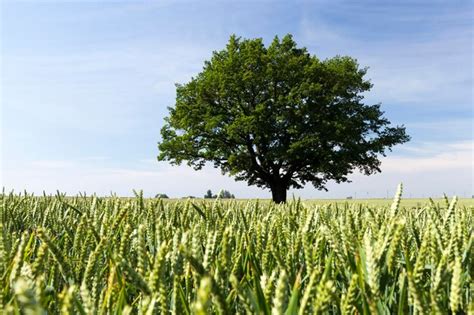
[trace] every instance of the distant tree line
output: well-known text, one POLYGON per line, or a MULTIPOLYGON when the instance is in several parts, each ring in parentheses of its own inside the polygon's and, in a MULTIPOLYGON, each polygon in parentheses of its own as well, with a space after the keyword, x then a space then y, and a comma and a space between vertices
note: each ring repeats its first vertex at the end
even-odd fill
POLYGON ((228 199, 235 199, 235 196, 228 191, 226 190, 221 190, 217 195, 212 193, 213 192, 209 189, 204 196, 205 199, 213 199, 217 198, 228 199))
MULTIPOLYGON (((204 196, 205 199, 214 199, 218 198, 225 199, 235 199, 235 195, 231 193, 227 190, 222 190, 217 194, 213 194, 211 190, 209 189, 204 196)), ((157 193, 154 198, 169 199, 168 195, 164 193, 157 193)), ((191 198, 195 198, 197 197, 191 195, 189 196, 183 197, 184 199, 191 198)))

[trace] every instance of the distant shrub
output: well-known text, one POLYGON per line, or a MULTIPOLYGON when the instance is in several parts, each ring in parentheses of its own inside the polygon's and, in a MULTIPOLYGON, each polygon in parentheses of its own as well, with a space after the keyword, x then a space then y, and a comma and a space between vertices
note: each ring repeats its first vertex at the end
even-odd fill
POLYGON ((213 195, 211 190, 209 189, 204 196, 205 199, 213 199, 217 198, 226 199, 233 199, 236 197, 228 191, 226 190, 221 190, 218 195, 213 195))
POLYGON ((215 198, 212 194, 212 192, 209 188, 204 196, 205 199, 215 198))

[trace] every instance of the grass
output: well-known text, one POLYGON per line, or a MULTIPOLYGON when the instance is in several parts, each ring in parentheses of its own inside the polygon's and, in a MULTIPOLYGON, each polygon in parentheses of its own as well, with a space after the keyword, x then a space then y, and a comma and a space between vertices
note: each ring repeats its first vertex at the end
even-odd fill
POLYGON ((136 198, 66 197, 62 195, 36 197, 29 195, 0 194, 0 308, 7 314, 77 313, 82 314, 206 314, 210 313, 231 314, 237 313, 280 314, 375 314, 473 313, 474 228, 474 207, 459 204, 456 198, 404 206, 400 189, 393 201, 379 204, 357 200, 346 202, 292 201, 284 205, 276 205, 267 201, 236 201, 170 200, 144 199, 140 193, 136 198))

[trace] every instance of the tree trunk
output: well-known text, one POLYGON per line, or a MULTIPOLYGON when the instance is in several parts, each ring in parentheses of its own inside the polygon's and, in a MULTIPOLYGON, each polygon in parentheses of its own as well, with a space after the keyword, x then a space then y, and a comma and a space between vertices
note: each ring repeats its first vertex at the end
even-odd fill
POLYGON ((282 183, 276 183, 272 185, 271 184, 272 200, 276 203, 284 203, 286 202, 287 194, 287 190, 286 185, 285 185, 282 183))

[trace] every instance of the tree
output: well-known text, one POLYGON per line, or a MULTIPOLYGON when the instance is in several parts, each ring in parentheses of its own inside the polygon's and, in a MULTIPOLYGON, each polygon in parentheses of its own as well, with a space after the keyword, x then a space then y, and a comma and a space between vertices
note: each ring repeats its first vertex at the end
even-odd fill
POLYGON ((226 190, 221 190, 217 196, 214 197, 218 198, 216 197, 223 199, 233 199, 236 197, 228 191, 226 190))
POLYGON ((204 198, 208 199, 213 198, 212 192, 209 188, 204 196, 204 198))
POLYGON ((345 55, 323 60, 309 54, 306 48, 298 48, 291 35, 287 35, 281 41, 277 36, 267 48, 261 39, 242 39, 232 35, 225 49, 213 53, 211 60, 206 62, 202 71, 185 84, 177 86, 176 105, 170 109, 161 132, 162 140, 158 145, 160 152, 157 160, 167 160, 177 165, 185 161, 198 171, 208 162, 239 180, 271 190, 273 200, 278 203, 286 201, 286 193, 289 188, 301 188, 310 181, 316 188, 326 190, 325 186, 328 181, 332 180, 338 183, 348 181, 348 175, 358 168, 366 176, 380 171, 380 156, 395 145, 410 140, 403 126, 392 126, 380 108, 380 104, 368 105, 363 103, 364 93, 369 91, 373 85, 365 77, 368 68, 361 68, 355 59, 345 55))
POLYGON ((209 189, 204 196, 204 198, 209 199, 216 198, 229 199, 233 199, 236 197, 228 191, 226 190, 221 190, 217 195, 213 195, 211 190, 209 189))
POLYGON ((155 195, 155 198, 168 199, 170 198, 166 195, 168 194, 159 193, 155 195))

